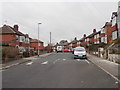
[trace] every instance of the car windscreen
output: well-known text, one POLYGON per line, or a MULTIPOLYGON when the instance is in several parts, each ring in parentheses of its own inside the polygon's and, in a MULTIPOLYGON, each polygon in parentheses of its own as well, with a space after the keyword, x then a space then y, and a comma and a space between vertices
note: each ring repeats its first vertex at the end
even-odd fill
POLYGON ((86 50, 82 48, 80 49, 76 49, 73 51, 84 51, 86 50))

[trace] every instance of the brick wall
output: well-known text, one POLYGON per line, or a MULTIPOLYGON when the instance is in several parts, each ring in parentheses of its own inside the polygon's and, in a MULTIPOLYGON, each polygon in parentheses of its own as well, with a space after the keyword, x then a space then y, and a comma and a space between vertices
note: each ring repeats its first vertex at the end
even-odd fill
POLYGON ((2 36, 2 43, 7 43, 11 45, 9 46, 14 46, 18 45, 18 42, 16 40, 16 35, 12 34, 9 34, 5 35, 0 35, 1 38, 2 36))

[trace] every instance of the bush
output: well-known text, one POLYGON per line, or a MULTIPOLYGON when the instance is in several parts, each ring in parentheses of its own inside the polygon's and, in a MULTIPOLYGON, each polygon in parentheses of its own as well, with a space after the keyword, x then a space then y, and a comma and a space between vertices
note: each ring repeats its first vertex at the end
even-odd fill
POLYGON ((3 59, 8 58, 16 58, 16 57, 19 53, 19 49, 18 48, 10 47, 2 47, 2 57, 3 59))
POLYGON ((29 57, 30 55, 30 53, 28 52, 23 52, 23 56, 25 57, 29 57))

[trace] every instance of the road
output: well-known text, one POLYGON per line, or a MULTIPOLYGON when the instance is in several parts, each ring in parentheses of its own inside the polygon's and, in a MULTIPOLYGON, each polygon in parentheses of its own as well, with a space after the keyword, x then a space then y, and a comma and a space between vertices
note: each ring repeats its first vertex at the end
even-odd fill
POLYGON ((70 53, 55 53, 48 56, 39 58, 30 62, 25 63, 5 70, 5 71, 2 72, 3 80, 2 82, 3 88, 118 88, 118 82, 117 84, 115 79, 114 79, 101 69, 92 63, 87 60, 83 59, 73 59, 73 55, 70 53))

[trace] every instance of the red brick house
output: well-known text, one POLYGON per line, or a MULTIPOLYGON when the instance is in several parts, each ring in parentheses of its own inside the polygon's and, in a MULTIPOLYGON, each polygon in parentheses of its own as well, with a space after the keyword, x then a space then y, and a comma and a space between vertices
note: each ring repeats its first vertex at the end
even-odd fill
POLYGON ((2 37, 2 39, 1 44, 4 45, 16 47, 18 44, 19 46, 18 38, 17 37, 19 34, 15 32, 13 28, 7 25, 4 25, 4 26, 0 28, 0 37, 2 37))
POLYGON ((36 39, 32 39, 31 37, 30 41, 30 45, 31 49, 33 49, 37 54, 38 49, 41 51, 45 50, 44 49, 44 43, 43 42, 39 40, 39 41, 36 39), (38 41, 40 44, 38 48, 38 41))
POLYGON ((26 35, 19 31, 18 29, 19 29, 18 25, 15 25, 12 27, 8 25, 3 25, 0 29, 0 35, 2 38, 1 45, 5 46, 9 46, 19 48, 19 52, 22 53, 26 51, 27 50, 29 50, 30 46, 29 37, 27 33, 26 35))
POLYGON ((94 44, 98 44, 101 43, 101 39, 100 36, 101 32, 99 31, 95 33, 94 36, 94 44))
POLYGON ((86 44, 85 40, 86 38, 86 34, 84 34, 83 38, 82 38, 78 41, 80 41, 80 46, 84 47, 85 48, 86 48, 86 44))
POLYGON ((73 48, 77 47, 78 45, 78 41, 76 37, 75 37, 73 41, 71 41, 72 47, 73 48))
POLYGON ((112 29, 111 25, 112 27, 112 22, 106 22, 104 26, 102 28, 101 33, 100 37, 101 35, 101 42, 108 43, 112 40, 112 29))

